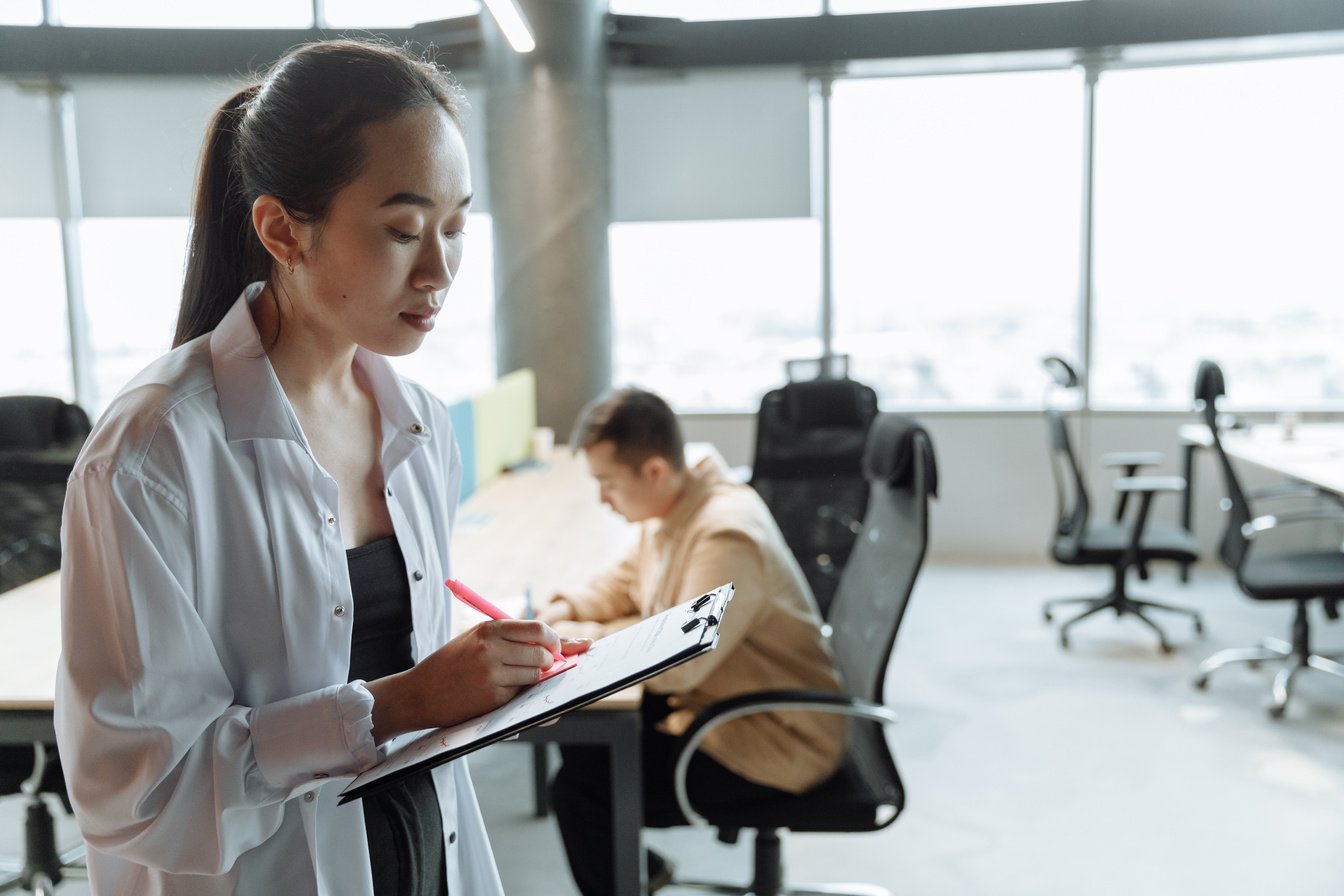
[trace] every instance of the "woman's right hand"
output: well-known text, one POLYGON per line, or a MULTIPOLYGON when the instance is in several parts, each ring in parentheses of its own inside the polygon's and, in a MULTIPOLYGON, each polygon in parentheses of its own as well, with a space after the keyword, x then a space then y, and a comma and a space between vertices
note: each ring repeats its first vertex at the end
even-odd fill
MULTIPOLYGON (((561 639, 549 626, 537 620, 488 620, 462 633, 408 670, 366 684, 374 698, 373 733, 378 744, 405 732, 454 725, 494 709, 511 699, 520 689, 536 683, 542 672, 555 662, 553 654, 561 649, 561 639)), ((566 653, 580 652, 570 646, 566 653)))

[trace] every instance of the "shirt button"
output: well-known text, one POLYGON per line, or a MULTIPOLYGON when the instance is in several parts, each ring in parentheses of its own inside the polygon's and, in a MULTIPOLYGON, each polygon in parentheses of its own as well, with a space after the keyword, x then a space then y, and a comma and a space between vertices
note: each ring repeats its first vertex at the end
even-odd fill
POLYGON ((456 832, 450 832, 448 838, 448 844, 454 844, 456 840, 456 832))
POLYGON ((424 579, 424 575, 421 571, 417 570, 412 573, 413 579, 418 582, 424 579))
POLYGON ((344 617, 346 610, 343 605, 337 605, 334 609, 334 615, 337 617, 344 617))
POLYGON ((315 794, 311 791, 305 793, 303 798, 305 802, 313 802, 315 798, 315 794))
POLYGON ((392 489, 390 486, 386 488, 386 493, 388 497, 392 496, 392 489))
POLYGON ((417 422, 410 426, 410 432, 417 434, 422 434, 428 431, 421 423, 417 422))
POLYGON ((336 521, 335 515, 328 514, 325 519, 325 520, 328 525, 335 525, 336 521))

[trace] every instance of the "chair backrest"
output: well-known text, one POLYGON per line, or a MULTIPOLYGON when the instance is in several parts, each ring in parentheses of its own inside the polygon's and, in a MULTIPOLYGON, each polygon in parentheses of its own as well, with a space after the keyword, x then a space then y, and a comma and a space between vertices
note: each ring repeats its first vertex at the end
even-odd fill
POLYGON ((1045 412, 1052 475, 1055 483, 1057 508, 1056 530, 1052 543, 1052 550, 1057 557, 1066 557, 1074 554, 1086 528, 1090 512, 1090 500, 1077 458, 1072 447, 1065 414, 1058 409, 1048 408, 1045 412))
POLYGON ((1242 526, 1251 520, 1249 505, 1221 441, 1220 427, 1218 422, 1217 400, 1226 394, 1224 376, 1219 365, 1212 361, 1202 360, 1198 367, 1195 380, 1195 403, 1211 433, 1214 451, 1223 475, 1227 501, 1227 525, 1220 544, 1219 554, 1224 563, 1235 570, 1240 567, 1248 546, 1247 540, 1242 533, 1242 526))
POLYGON ((871 492, 860 532, 841 578, 831 610, 832 644, 848 694, 881 704, 885 675, 896 636, 928 546, 928 501, 937 491, 936 461, 930 436, 914 418, 890 413, 878 415, 871 428, 863 458, 863 474, 871 492))
POLYGON ((0 396, 0 451, 26 451, 39 450, 62 445, 77 447, 92 430, 87 414, 79 406, 67 403, 58 397, 34 395, 0 396))
POLYGON ((805 574, 824 616, 838 581, 834 570, 843 568, 855 536, 841 521, 846 517, 861 521, 868 501, 868 486, 863 477, 861 462, 869 428, 877 412, 877 398, 873 388, 848 378, 826 378, 786 384, 764 395, 758 415, 751 485, 761 495, 805 574), (817 513, 823 506, 839 512, 828 515, 817 513))

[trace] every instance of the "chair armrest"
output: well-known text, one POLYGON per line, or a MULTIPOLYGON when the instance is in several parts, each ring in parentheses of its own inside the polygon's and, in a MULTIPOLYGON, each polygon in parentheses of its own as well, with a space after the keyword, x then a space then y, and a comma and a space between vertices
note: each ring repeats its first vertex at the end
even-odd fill
POLYGON ((826 691, 797 690, 758 691, 716 702, 700 712, 683 735, 674 771, 674 789, 679 808, 692 825, 704 825, 709 822, 691 807, 686 786, 686 778, 691 759, 699 745, 712 730, 729 721, 748 715, 781 710, 836 713, 866 719, 884 724, 894 724, 897 720, 897 714, 887 707, 864 700, 826 691))
POLYGON ((1113 485, 1116 491, 1124 493, 1139 493, 1176 492, 1183 491, 1186 487, 1186 482, 1184 478, 1179 476, 1129 476, 1116 479, 1113 485))
POLYGON ((1320 510, 1271 515, 1263 515, 1252 520, 1242 526, 1242 535, 1250 541, 1264 532, 1286 525, 1308 522, 1336 522, 1344 524, 1344 513, 1332 510, 1320 510))
POLYGON ((1163 454, 1156 452, 1113 452, 1102 455, 1100 461, 1104 466, 1113 467, 1126 467, 1157 466, 1162 464, 1164 460, 1163 454))

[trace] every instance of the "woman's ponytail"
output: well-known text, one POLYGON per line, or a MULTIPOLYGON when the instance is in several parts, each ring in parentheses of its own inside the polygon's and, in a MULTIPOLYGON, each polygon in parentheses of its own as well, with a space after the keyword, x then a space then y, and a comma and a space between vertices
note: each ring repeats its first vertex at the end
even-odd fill
POLYGON ((181 305, 173 345, 177 346, 214 329, 237 299, 245 284, 268 276, 270 258, 253 232, 250 203, 239 176, 237 147, 239 128, 248 106, 261 87, 254 83, 235 94, 217 110, 208 128, 198 176, 181 305))

